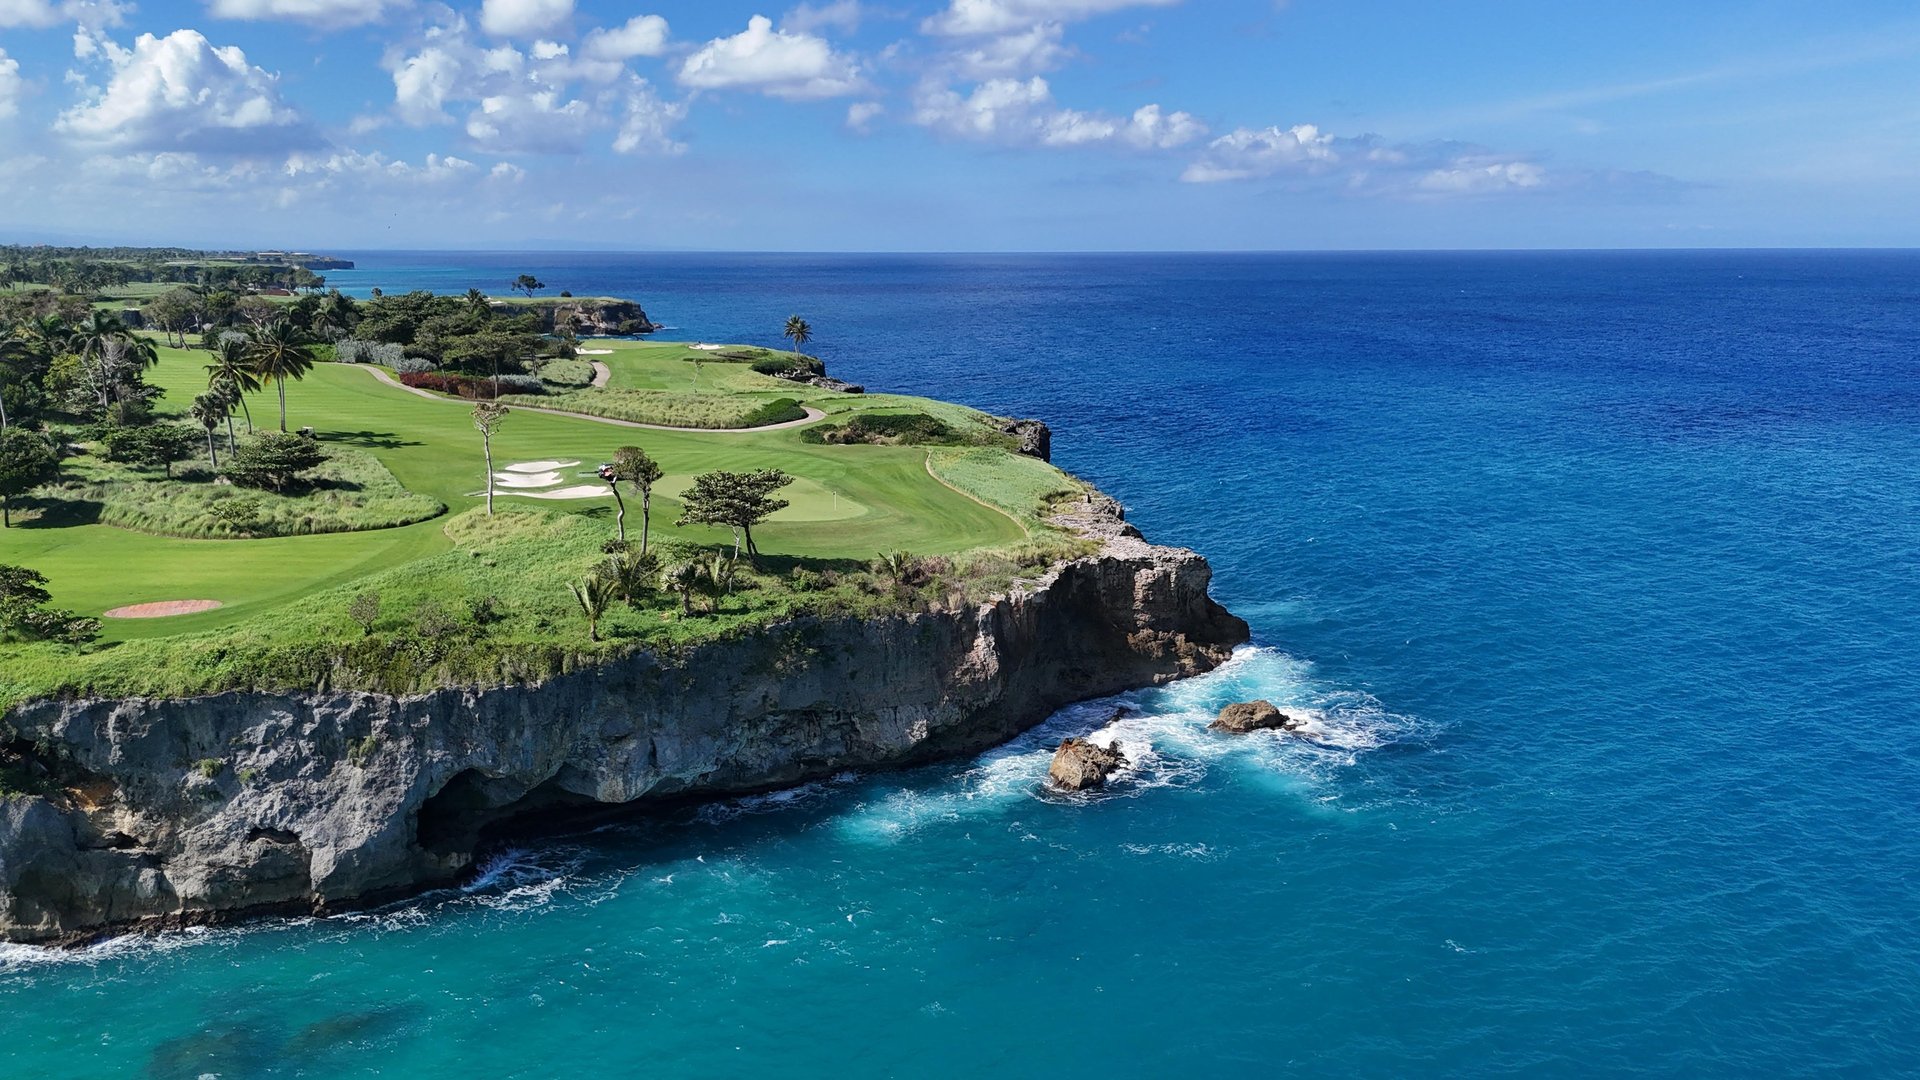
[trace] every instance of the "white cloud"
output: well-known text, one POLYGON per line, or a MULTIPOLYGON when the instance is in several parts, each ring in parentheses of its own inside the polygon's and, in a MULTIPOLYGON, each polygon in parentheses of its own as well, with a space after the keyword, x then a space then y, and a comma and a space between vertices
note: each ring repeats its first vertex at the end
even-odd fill
POLYGON ((827 29, 835 29, 849 33, 856 32, 865 13, 859 0, 833 0, 819 4, 803 2, 782 17, 781 29, 802 33, 807 33, 827 29))
POLYGON ((530 37, 543 36, 553 32, 570 18, 574 9, 573 0, 484 0, 481 15, 481 27, 486 33, 499 37, 530 37))
POLYGON ((0 119, 10 118, 18 112, 18 105, 25 92, 25 84, 19 73, 18 61, 8 56, 4 48, 0 48, 0 119))
POLYGON ((362 25, 380 20, 390 8, 406 0, 210 0, 209 11, 214 17, 244 20, 284 20, 301 22, 327 29, 340 29, 362 25))
MULTIPOLYGON (((613 130, 613 146, 623 152, 677 153, 684 149, 670 133, 686 116, 685 104, 664 102, 648 83, 630 74, 622 61, 575 56, 567 44, 547 39, 536 40, 523 51, 512 45, 487 47, 473 41, 464 22, 456 17, 452 23, 430 29, 414 54, 392 54, 386 59, 395 84, 394 115, 413 126, 452 123, 465 105, 463 130, 474 147, 485 152, 571 154, 583 150, 596 133, 613 130), (614 84, 623 77, 630 81, 625 90, 614 84), (574 90, 581 80, 593 85, 574 90)), ((624 28, 648 28, 642 18, 624 28)), ((593 48, 591 36, 581 51, 593 48)))
POLYGON ((961 76, 974 80, 1028 75, 1056 68, 1074 52, 1062 43, 1063 27, 1058 23, 1042 23, 1018 32, 998 36, 955 52, 952 60, 961 76))
POLYGON ((1119 136, 1123 141, 1142 149, 1173 149, 1203 137, 1207 132, 1207 126, 1186 112, 1164 113, 1158 104, 1149 104, 1136 110, 1132 117, 1119 131, 1119 136))
POLYGON ((685 144, 673 139, 673 128, 686 118, 687 108, 686 102, 668 102, 661 99, 647 80, 636 77, 626 96, 624 117, 612 146, 619 153, 649 153, 673 155, 685 152, 685 144))
POLYGON ((668 21, 657 15, 641 15, 631 19, 621 27, 610 29, 596 29, 589 34, 583 43, 581 51, 583 56, 599 60, 622 61, 641 56, 652 57, 665 53, 669 30, 668 21))
POLYGON ((946 87, 923 86, 916 100, 915 122, 953 137, 1012 145, 1071 147, 1097 144, 1120 145, 1146 150, 1170 149, 1204 136, 1206 126, 1186 112, 1164 113, 1158 105, 1142 106, 1129 119, 1059 107, 1046 80, 1036 76, 1028 80, 994 79, 981 83, 967 96, 946 87))
POLYGON ((950 0, 948 9, 923 21, 923 29, 929 33, 953 36, 1000 34, 1021 30, 1044 22, 1073 21, 1134 7, 1174 5, 1181 0, 950 0))
POLYGON ((0 0, 0 29, 17 28, 48 28, 64 23, 75 23, 95 29, 121 25, 128 7, 117 0, 63 0, 59 4, 48 0, 0 0))
POLYGON ((397 181, 420 183, 443 182, 474 174, 478 168, 474 163, 455 156, 429 153, 421 165, 415 166, 401 160, 392 160, 377 152, 367 153, 351 150, 339 150, 318 154, 292 154, 279 169, 286 178, 313 178, 324 182, 342 179, 397 181))
POLYGON ((1333 136, 1322 132, 1314 125, 1307 124, 1285 129, 1276 126, 1258 130, 1241 128, 1220 137, 1208 145, 1205 155, 1187 168, 1181 179, 1197 183, 1251 179, 1275 174, 1284 170, 1307 170, 1330 165, 1340 159, 1333 136))
POLYGON ((1375 136, 1339 137, 1308 124, 1290 128, 1238 129, 1214 140, 1180 177, 1191 184, 1246 181, 1282 176, 1331 178, 1352 194, 1428 198, 1502 194, 1596 183, 1606 178, 1577 171, 1552 174, 1542 165, 1513 156, 1495 154, 1480 148, 1453 142, 1387 145, 1375 136))
POLYGON ((463 84, 465 63, 458 48, 439 44, 429 44, 417 54, 399 59, 391 71, 395 87, 395 111, 404 122, 417 126, 452 120, 443 108, 446 102, 458 95, 463 84))
POLYGON ((195 30, 178 30, 163 39, 143 33, 130 50, 103 41, 98 49, 114 69, 105 90, 91 90, 88 100, 63 113, 55 128, 80 140, 144 150, 255 154, 316 144, 317 138, 302 117, 279 97, 275 76, 249 63, 243 51, 235 46, 216 47, 195 30))
POLYGON ((885 113, 886 107, 878 101, 856 102, 849 106, 845 123, 848 129, 865 134, 870 130, 872 122, 885 113))
POLYGON ((480 148, 499 153, 575 153, 582 149, 591 130, 601 122, 601 116, 585 101, 568 98, 554 88, 503 92, 482 98, 477 109, 470 113, 465 128, 467 134, 480 148))
POLYGON ((748 89, 783 98, 800 100, 825 98, 857 93, 866 88, 855 62, 833 50, 826 40, 809 34, 774 29, 770 19, 755 14, 743 33, 713 40, 685 60, 679 72, 679 82, 695 89, 748 89))
POLYGON ((1463 158, 1446 167, 1429 171, 1419 179, 1416 186, 1420 192, 1441 195, 1485 194, 1538 188, 1547 181, 1547 173, 1542 167, 1526 161, 1478 161, 1471 158, 1463 158))

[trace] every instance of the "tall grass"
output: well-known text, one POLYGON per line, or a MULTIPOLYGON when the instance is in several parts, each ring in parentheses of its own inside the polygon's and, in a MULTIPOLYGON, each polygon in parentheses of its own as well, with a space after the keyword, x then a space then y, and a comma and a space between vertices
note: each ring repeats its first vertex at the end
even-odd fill
POLYGON ((730 394, 699 394, 657 390, 607 389, 556 393, 546 396, 502 395, 500 402, 555 409, 635 422, 674 427, 730 429, 754 427, 804 418, 805 411, 792 397, 768 398, 730 394))
POLYGON ((150 534, 199 539, 244 539, 361 531, 398 527, 434 518, 448 509, 441 501, 407 490, 374 455, 333 442, 326 447, 330 459, 308 474, 312 481, 304 492, 285 494, 215 483, 204 463, 181 470, 175 480, 89 457, 68 464, 72 478, 36 490, 35 496, 56 505, 42 507, 42 514, 97 515, 98 522, 150 534))

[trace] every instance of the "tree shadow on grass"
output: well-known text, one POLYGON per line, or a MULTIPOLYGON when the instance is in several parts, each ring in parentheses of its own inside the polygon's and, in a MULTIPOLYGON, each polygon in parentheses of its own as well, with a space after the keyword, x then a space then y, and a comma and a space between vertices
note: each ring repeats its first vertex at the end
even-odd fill
POLYGON ((395 449, 425 445, 421 440, 402 439, 397 433, 362 430, 353 432, 343 431, 327 431, 318 433, 318 437, 323 441, 332 441, 369 449, 395 449))
POLYGON ((104 507, 102 501, 79 499, 59 499, 41 496, 15 497, 9 503, 14 528, 31 529, 67 528, 99 523, 104 507))

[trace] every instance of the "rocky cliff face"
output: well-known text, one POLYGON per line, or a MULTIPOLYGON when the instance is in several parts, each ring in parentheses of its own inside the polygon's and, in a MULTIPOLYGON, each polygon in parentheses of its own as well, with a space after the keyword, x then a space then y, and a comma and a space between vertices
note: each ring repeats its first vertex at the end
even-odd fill
POLYGON ((852 768, 889 767, 982 750, 1036 723, 1065 703, 1209 671, 1247 638, 1247 626, 1209 598, 1210 567, 1194 552, 1149 545, 1105 503, 1089 503, 1073 523, 1103 540, 1103 549, 988 605, 870 620, 802 619, 674 656, 642 655, 537 685, 452 689, 406 698, 367 693, 232 693, 182 700, 90 700, 25 704, 5 716, 0 739, 44 776, 50 795, 0 800, 0 936, 19 941, 78 941, 115 927, 176 925, 250 911, 327 911, 448 881, 461 875, 487 827, 534 810, 736 793, 793 784, 852 768))

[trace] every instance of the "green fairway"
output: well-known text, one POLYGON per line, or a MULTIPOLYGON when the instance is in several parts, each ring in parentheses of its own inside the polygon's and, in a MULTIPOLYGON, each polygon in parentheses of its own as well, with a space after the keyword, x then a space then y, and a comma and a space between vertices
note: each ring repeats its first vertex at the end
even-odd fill
MULTIPOLYGON (((591 471, 621 445, 641 445, 667 473, 654 494, 655 534, 720 547, 731 543, 725 530, 673 527, 681 509, 676 498, 698 472, 779 468, 797 479, 782 495, 793 503, 754 532, 763 552, 825 560, 865 560, 892 550, 935 556, 1016 543, 1026 536, 997 492, 977 492, 993 508, 943 485, 928 474, 926 450, 907 446, 828 446, 804 444, 798 430, 712 434, 635 430, 585 419, 515 411, 493 437, 496 469, 522 462, 580 462, 564 471, 566 486, 597 484, 591 471)), ((155 620, 106 620, 106 639, 132 639, 208 630, 258 617, 298 598, 450 549, 442 518, 410 526, 369 532, 254 540, 181 540, 93 524, 17 528, 0 533, 0 562, 27 565, 47 575, 57 604, 91 615, 124 604, 177 599, 214 599, 226 605, 213 612, 155 620)), ((444 502, 453 515, 482 504, 486 478, 469 402, 423 398, 378 381, 369 369, 324 363, 287 388, 288 427, 312 426, 323 442, 356 446, 378 457, 406 488, 444 502)), ((615 351, 600 358, 631 385, 667 385, 693 373, 684 345, 615 341, 590 345, 615 351)), ((161 410, 175 413, 205 387, 205 351, 164 348, 149 381, 167 389, 161 410)), ((753 373, 745 364, 702 363, 702 380, 716 394, 781 388, 842 412, 862 399, 821 393, 753 373)), ((496 498, 504 506, 587 517, 612 533, 613 499, 605 494, 578 500, 537 500, 499 488, 496 498)), ((277 426, 277 402, 271 387, 247 400, 256 427, 277 426)), ((1071 482, 1052 468, 1020 458, 1016 468, 1040 467, 1056 489, 1071 482)), ((638 498, 627 492, 628 528, 639 526, 638 498)), ((1013 461, 1001 450, 982 453, 1013 461)))

